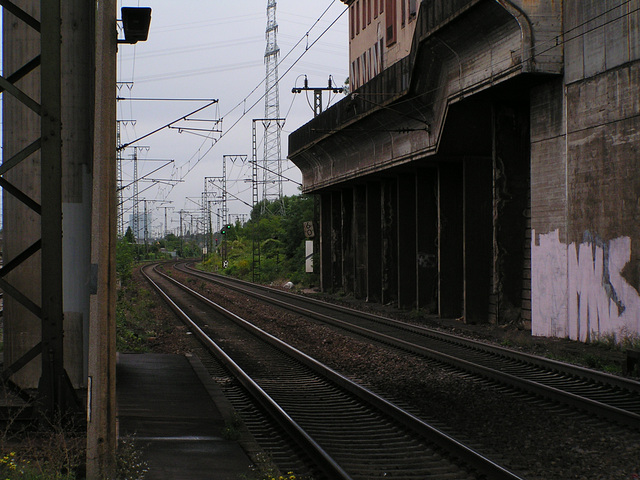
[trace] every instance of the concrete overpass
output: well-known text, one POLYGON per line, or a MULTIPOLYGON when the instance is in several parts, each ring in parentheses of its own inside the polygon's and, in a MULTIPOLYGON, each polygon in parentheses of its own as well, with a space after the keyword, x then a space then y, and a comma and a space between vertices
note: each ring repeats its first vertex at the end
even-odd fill
POLYGON ((403 308, 419 308, 468 322, 530 323, 533 333, 587 340, 600 335, 640 335, 640 237, 639 126, 640 2, 617 0, 613 2, 494 0, 425 0, 420 4, 410 53, 289 136, 289 158, 303 171, 303 191, 320 195, 319 241, 322 289, 340 290, 374 302, 393 303, 403 308))

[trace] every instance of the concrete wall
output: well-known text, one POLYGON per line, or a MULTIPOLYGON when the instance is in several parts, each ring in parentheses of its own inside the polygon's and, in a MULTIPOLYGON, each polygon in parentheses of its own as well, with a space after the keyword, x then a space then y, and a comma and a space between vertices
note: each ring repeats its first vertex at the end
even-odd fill
MULTIPOLYGON (((92 160, 93 86, 93 5, 80 0, 75 0, 62 3, 62 93, 63 231, 64 297, 64 360, 67 372, 74 386, 78 388, 85 386, 87 374, 90 268, 92 160)), ((3 226, 5 230, 5 263, 14 258, 40 237, 41 217, 5 191, 3 195, 3 226)), ((4 300, 5 336, 5 362, 8 366, 41 341, 40 320, 9 295, 4 300)), ((7 93, 3 99, 4 129, 4 161, 40 137, 40 118, 7 93)), ((4 72, 9 75, 40 53, 40 35, 5 10, 3 32, 4 44, 4 72)), ((7 276, 7 280, 36 304, 41 306, 41 256, 39 251, 7 276)), ((40 150, 6 174, 5 178, 37 202, 41 200, 40 150)), ((41 368, 38 356, 11 379, 25 388, 37 388, 41 368)), ((40 100, 40 67, 36 69, 16 84, 36 101, 40 100)), ((24 1, 16 3, 38 19, 40 1, 24 1)))
POLYGON ((637 149, 640 144, 640 31, 639 2, 599 2, 565 1, 564 5, 566 66, 564 82, 555 81, 534 90, 532 97, 532 226, 535 232, 532 241, 532 333, 588 340, 604 335, 631 336, 640 334, 640 202, 640 156, 637 149))

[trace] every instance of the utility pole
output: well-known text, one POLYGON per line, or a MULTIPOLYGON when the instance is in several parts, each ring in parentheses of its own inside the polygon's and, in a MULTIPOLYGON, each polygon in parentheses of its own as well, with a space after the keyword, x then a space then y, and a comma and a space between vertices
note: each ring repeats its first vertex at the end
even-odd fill
POLYGON ((328 80, 328 87, 309 87, 308 80, 305 75, 304 87, 295 87, 292 89, 292 93, 297 94, 301 93, 303 91, 314 91, 314 116, 318 116, 323 111, 322 100, 322 95, 323 91, 329 91, 335 93, 342 93, 345 89, 342 87, 334 87, 331 75, 328 80))
MULTIPOLYGON (((149 230, 149 225, 150 221, 149 219, 150 215, 148 209, 148 203, 171 203, 166 201, 160 200, 152 200, 143 199, 139 200, 144 203, 144 214, 143 221, 144 235, 145 253, 148 254, 149 230)), ((166 224, 166 208, 173 208, 171 207, 165 207, 165 226, 166 224)))
POLYGON ((139 226, 139 193, 138 170, 138 147, 133 147, 134 152, 133 155, 133 167, 134 171, 133 178, 133 187, 134 191, 133 196, 133 232, 136 243, 138 243, 140 235, 139 226))
MULTIPOLYGON (((173 209, 176 207, 168 206, 162 206, 158 208, 163 208, 164 210, 164 229, 163 234, 165 238, 168 234, 168 217, 167 212, 169 209, 173 209)), ((166 203, 172 203, 171 201, 167 201, 166 203)))
POLYGON ((185 212, 182 208, 179 212, 179 216, 180 220, 179 229, 181 244, 181 256, 183 256, 184 243, 183 232, 183 215, 185 212))

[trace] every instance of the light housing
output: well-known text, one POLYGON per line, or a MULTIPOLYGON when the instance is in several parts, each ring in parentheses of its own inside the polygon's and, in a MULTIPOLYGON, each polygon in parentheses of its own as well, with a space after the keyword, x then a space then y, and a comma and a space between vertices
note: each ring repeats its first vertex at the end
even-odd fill
POLYGON ((149 7, 121 7, 121 13, 125 40, 119 40, 118 43, 136 44, 139 41, 147 41, 151 18, 151 13, 152 9, 149 7))

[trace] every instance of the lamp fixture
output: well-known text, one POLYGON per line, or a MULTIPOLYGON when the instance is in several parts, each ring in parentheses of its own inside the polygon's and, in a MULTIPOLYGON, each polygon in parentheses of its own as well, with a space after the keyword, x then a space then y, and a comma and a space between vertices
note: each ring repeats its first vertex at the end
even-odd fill
POLYGON ((146 41, 148 36, 152 9, 149 7, 122 7, 121 9, 122 21, 124 33, 124 40, 118 40, 118 43, 130 44, 134 44, 140 41, 146 41))

